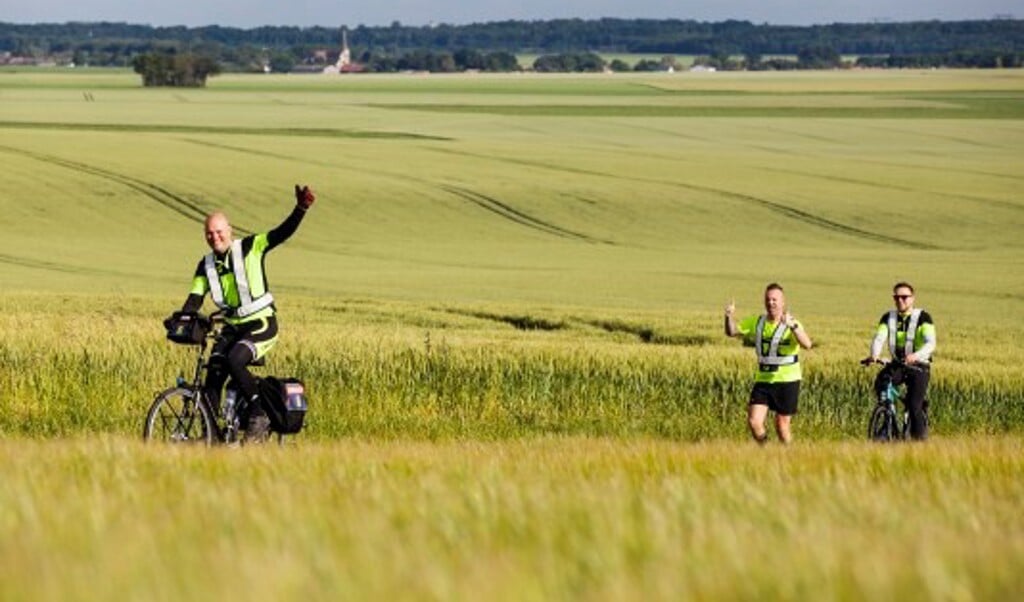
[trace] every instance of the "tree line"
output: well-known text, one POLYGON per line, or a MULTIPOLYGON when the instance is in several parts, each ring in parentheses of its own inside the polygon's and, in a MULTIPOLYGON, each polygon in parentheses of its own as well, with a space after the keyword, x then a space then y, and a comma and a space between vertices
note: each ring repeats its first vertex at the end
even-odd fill
MULTIPOLYGON (((349 39, 355 51, 395 57, 418 50, 454 52, 468 47, 486 52, 553 54, 584 52, 704 55, 795 55, 807 47, 824 46, 846 55, 934 55, 962 51, 1024 52, 1024 19, 1009 19, 946 22, 936 21, 788 26, 752 23, 748 21, 700 22, 692 20, 614 19, 591 20, 507 21, 462 25, 406 26, 396 21, 388 26, 349 28, 349 39)), ((215 26, 193 27, 157 27, 119 23, 14 24, 0 22, 0 51, 22 56, 75 55, 92 65, 130 65, 134 56, 142 53, 174 49, 211 56, 227 66, 272 51, 285 52, 297 58, 304 57, 319 48, 335 48, 340 45, 340 28, 267 26, 248 29, 215 26)))
MULTIPOLYGON (((348 31, 354 58, 362 71, 512 71, 520 69, 515 53, 540 53, 530 68, 537 71, 650 71, 677 68, 673 55, 695 55, 695 64, 717 69, 780 70, 855 66, 881 68, 920 67, 1021 67, 1024 63, 1024 20, 998 19, 980 21, 838 24, 801 27, 754 24, 735 20, 713 23, 682 20, 618 19, 566 19, 546 21, 509 21, 467 25, 405 26, 398 22, 382 27, 358 26, 348 31), (619 59, 605 62, 600 52, 662 54, 663 59, 644 59, 631 66, 619 59), (842 55, 858 55, 856 62, 844 62, 842 55)), ((195 27, 164 27, 104 22, 24 25, 0 23, 0 55, 41 58, 78 65, 129 66, 141 74, 146 85, 203 85, 207 76, 221 72, 319 70, 337 60, 341 36, 338 28, 263 27, 244 29, 217 26, 195 27)))

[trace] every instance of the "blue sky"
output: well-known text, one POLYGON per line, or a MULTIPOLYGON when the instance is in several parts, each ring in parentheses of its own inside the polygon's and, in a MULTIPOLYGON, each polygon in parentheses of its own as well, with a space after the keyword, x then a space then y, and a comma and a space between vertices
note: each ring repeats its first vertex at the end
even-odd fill
POLYGON ((1024 4, 1019 0, 861 0, 854 2, 847 0, 632 0, 628 2, 621 0, 519 0, 515 2, 482 2, 478 0, 381 0, 340 2, 336 0, 247 0, 243 2, 223 0, 74 0, 0 0, 0 21, 20 23, 83 21, 111 21, 141 24, 198 26, 211 24, 247 28, 265 25, 326 26, 386 25, 396 21, 406 25, 425 25, 433 23, 460 24, 504 20, 546 20, 556 18, 674 18, 713 21, 737 19, 760 23, 804 25, 843 22, 988 19, 998 15, 1024 19, 1024 4))

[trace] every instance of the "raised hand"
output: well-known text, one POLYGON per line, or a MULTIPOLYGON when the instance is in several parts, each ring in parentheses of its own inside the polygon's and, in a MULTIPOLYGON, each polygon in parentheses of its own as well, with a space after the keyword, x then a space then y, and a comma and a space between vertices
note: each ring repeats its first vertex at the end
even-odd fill
POLYGON ((298 206, 305 210, 312 206, 316 199, 314 192, 307 186, 300 187, 297 183, 295 186, 295 195, 298 206))

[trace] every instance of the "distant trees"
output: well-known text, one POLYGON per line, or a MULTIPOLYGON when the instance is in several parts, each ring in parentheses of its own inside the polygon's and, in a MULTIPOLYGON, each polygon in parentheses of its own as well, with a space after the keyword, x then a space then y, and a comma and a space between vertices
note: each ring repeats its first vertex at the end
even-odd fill
MULTIPOLYGON (((506 71, 518 69, 514 53, 540 54, 540 70, 596 70, 595 54, 689 55, 703 57, 702 63, 722 69, 761 69, 834 68, 841 65, 838 55, 869 57, 860 65, 884 67, 921 66, 1019 67, 1024 57, 1024 19, 996 19, 973 21, 927 21, 896 23, 842 23, 808 26, 756 25, 746 21, 703 22, 674 19, 605 19, 589 20, 509 21, 461 25, 407 26, 398 22, 378 27, 356 26, 348 31, 353 53, 368 71, 421 70, 457 70, 506 71)), ((134 66, 147 55, 168 54, 209 56, 224 71, 262 71, 269 60, 274 71, 286 70, 286 55, 309 70, 324 64, 323 55, 339 48, 341 35, 337 28, 272 26, 244 29, 216 26, 190 27, 156 27, 106 22, 73 22, 62 24, 19 24, 0 22, 0 56, 36 59, 41 62, 97 66, 134 66), (309 58, 319 53, 321 62, 309 58)), ((175 70, 143 64, 140 73, 153 70, 149 85, 201 85, 202 74, 175 76, 175 70)), ((620 71, 627 66, 622 61, 608 67, 620 71)), ((641 69, 663 68, 653 63, 643 63, 641 69)))
POLYGON ((537 58, 533 64, 533 69, 538 72, 602 72, 605 67, 605 62, 598 54, 588 53, 566 53, 554 55, 544 55, 537 58))
POLYGON ((418 50, 406 54, 398 58, 396 65, 397 69, 401 71, 424 71, 446 73, 456 71, 456 65, 454 57, 450 52, 432 52, 425 50, 418 50))
POLYGON ((609 63, 608 67, 611 71, 616 72, 624 72, 631 71, 632 67, 627 63, 621 59, 615 58, 609 63))
POLYGON ((216 61, 208 57, 192 54, 147 53, 136 56, 132 63, 134 71, 142 76, 144 86, 201 87, 205 86, 208 77, 220 73, 220 69, 216 61))
POLYGON ((502 51, 492 52, 483 52, 473 49, 459 49, 454 52, 435 52, 427 50, 420 50, 409 52, 396 56, 386 53, 378 53, 366 51, 358 55, 357 62, 363 65, 364 71, 380 73, 406 71, 453 72, 472 71, 507 72, 520 70, 518 59, 514 54, 502 51))
POLYGON ((633 68, 635 71, 648 72, 665 70, 660 61, 649 59, 639 59, 633 68))
POLYGON ((271 71, 277 73, 288 73, 293 69, 296 63, 295 59, 290 53, 280 52, 274 52, 269 58, 268 65, 271 71))
POLYGON ((918 54, 895 56, 873 56, 859 57, 856 62, 856 66, 870 68, 933 68, 940 67, 963 68, 1019 68, 1024 67, 1024 53, 1018 53, 991 51, 962 51, 942 54, 918 54))
POLYGON ((666 55, 657 60, 651 59, 642 59, 637 62, 633 69, 641 72, 679 70, 679 65, 675 57, 670 55, 666 55))
POLYGON ((453 57, 458 70, 475 70, 493 72, 506 72, 520 70, 518 60, 514 54, 502 51, 492 52, 484 52, 474 49, 463 49, 456 50, 453 57))
POLYGON ((743 69, 743 65, 740 61, 736 60, 728 53, 719 51, 710 56, 701 56, 695 57, 693 64, 696 66, 712 67, 718 70, 731 71, 743 69))
POLYGON ((486 54, 484 60, 484 65, 481 70, 488 71, 501 72, 516 71, 520 69, 517 57, 513 53, 502 51, 492 52, 486 54))
POLYGON ((833 69, 842 66, 842 59, 839 53, 832 48, 825 46, 812 46, 800 50, 797 55, 797 61, 800 68, 807 69, 833 69))

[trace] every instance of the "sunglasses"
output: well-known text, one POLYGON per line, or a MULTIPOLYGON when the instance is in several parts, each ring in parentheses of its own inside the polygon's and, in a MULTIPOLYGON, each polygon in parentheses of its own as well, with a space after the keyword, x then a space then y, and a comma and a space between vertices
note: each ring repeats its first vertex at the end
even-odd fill
POLYGON ((913 296, 912 294, 904 295, 900 295, 894 294, 893 297, 894 300, 906 300, 912 298, 913 296))

